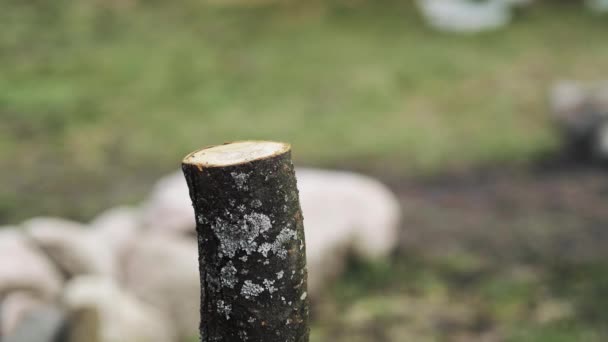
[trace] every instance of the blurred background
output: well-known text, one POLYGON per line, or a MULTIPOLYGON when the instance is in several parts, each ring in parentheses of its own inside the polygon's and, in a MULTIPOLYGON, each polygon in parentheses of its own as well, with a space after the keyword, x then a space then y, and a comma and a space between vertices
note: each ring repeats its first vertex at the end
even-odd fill
POLYGON ((248 138, 291 142, 300 184, 307 236, 309 253, 321 266, 310 271, 318 287, 313 294, 311 341, 599 341, 608 340, 608 184, 603 167, 608 156, 608 43, 608 4, 599 0, 476 1, 460 0, 186 0, 174 2, 147 0, 2 0, 0 10, 0 224, 6 226, 0 233, 0 334, 8 341, 133 342, 196 340, 196 331, 175 312, 199 303, 193 297, 156 302, 164 294, 140 285, 149 278, 197 287, 196 254, 184 254, 186 275, 140 274, 147 260, 181 259, 181 242, 192 248, 192 218, 177 169, 183 156, 201 146, 248 138), (333 214, 344 234, 327 243, 323 233, 335 228, 323 219, 333 214), (129 238, 147 231, 170 230, 135 247, 129 238), (153 338, 137 336, 143 327, 168 325, 153 338), (360 242, 368 236, 384 236, 377 250, 360 242), (312 198, 335 210, 307 207, 312 198), (140 256, 141 262, 123 259, 130 253, 140 256), (166 316, 179 318, 167 325, 166 316))

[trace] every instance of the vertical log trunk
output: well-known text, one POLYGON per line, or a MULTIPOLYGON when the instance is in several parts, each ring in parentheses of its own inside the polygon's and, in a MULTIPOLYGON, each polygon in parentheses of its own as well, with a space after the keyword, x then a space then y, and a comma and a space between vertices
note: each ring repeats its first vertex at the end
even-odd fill
POLYGON ((202 149, 189 155, 183 160, 182 167, 189 189, 195 212, 197 224, 201 289, 201 318, 200 329, 201 341, 308 342, 308 318, 307 275, 304 230, 294 170, 291 160, 290 146, 280 142, 239 142, 202 149))

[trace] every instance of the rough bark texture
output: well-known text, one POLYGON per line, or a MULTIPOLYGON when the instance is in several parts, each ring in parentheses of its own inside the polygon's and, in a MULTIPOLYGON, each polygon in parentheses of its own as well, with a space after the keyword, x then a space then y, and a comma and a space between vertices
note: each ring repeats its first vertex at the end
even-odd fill
POLYGON ((215 341, 308 342, 308 321, 307 274, 303 223, 291 154, 288 152, 235 165, 210 167, 183 163, 182 168, 189 187, 197 223, 201 293, 201 319, 200 328, 201 342, 215 341))

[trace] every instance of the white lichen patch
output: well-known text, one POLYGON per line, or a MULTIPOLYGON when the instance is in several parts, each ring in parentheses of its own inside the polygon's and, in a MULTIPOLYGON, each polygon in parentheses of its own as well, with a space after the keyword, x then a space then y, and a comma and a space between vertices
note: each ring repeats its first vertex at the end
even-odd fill
POLYGON ((258 208, 262 207, 262 203, 259 199, 255 199, 251 201, 251 205, 252 207, 257 209, 258 208))
POLYGON ((288 253, 284 246, 289 240, 297 238, 297 232, 294 230, 287 227, 282 230, 276 238, 273 244, 272 251, 278 256, 283 259, 285 259, 288 253))
POLYGON ((231 172, 231 175, 235 182, 238 190, 248 190, 248 186, 246 184, 250 174, 244 173, 231 172))
POLYGON ((282 270, 276 273, 277 277, 277 279, 282 279, 284 274, 284 271, 282 270))
POLYGON ((221 275, 220 273, 222 287, 234 288, 238 280, 236 276, 237 272, 237 270, 233 265, 233 264, 230 260, 221 270, 221 275))
POLYGON ((259 231, 259 233, 264 233, 271 229, 272 227, 271 221, 269 217, 263 214, 257 213, 253 213, 249 215, 245 215, 245 219, 248 225, 250 225, 256 227, 259 231))
POLYGON ((241 228, 238 224, 236 225, 228 223, 220 218, 217 218, 215 224, 211 226, 214 233, 220 242, 220 248, 219 252, 220 256, 226 255, 231 258, 233 258, 238 250, 245 250, 248 255, 257 247, 257 245, 254 240, 259 234, 255 232, 249 232, 241 228))
MULTIPOLYGON (((284 246, 289 240, 297 238, 297 232, 294 230, 287 227, 282 230, 277 236, 274 242, 272 243, 265 242, 260 245, 257 250, 260 253, 267 259, 269 252, 273 252, 274 254, 282 259, 286 259, 288 252, 284 246)), ((262 263, 264 264, 268 264, 267 260, 262 263)))
POLYGON ((274 280, 264 279, 263 282, 264 285, 270 294, 271 294, 277 291, 278 290, 277 288, 273 286, 275 282, 274 280))
POLYGON ((221 218, 217 218, 215 223, 211 227, 214 233, 220 242, 220 247, 219 254, 227 256, 232 259, 238 251, 242 250, 248 255, 257 250, 258 245, 255 240, 259 235, 264 233, 271 229, 272 225, 270 220, 266 215, 258 213, 253 213, 245 216, 235 224, 227 222, 221 218))
POLYGON ((217 303, 217 312, 220 314, 225 315, 226 319, 228 320, 230 319, 230 315, 232 311, 232 306, 231 304, 227 304, 222 300, 218 300, 217 303))
POLYGON ((250 280, 246 280, 243 285, 241 289, 241 295, 243 295, 246 299, 250 299, 252 297, 256 297, 264 291, 264 287, 261 286, 254 283, 250 280))
POLYGON ((268 255, 268 252, 272 249, 273 245, 269 243, 264 243, 259 246, 257 251, 263 255, 265 257, 269 256, 268 255))

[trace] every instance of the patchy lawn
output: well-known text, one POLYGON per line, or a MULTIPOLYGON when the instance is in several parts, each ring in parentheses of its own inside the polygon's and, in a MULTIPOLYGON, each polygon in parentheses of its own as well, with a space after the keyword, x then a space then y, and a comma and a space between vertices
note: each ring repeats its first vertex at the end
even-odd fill
POLYGON ((607 20, 585 13, 580 5, 538 6, 520 15, 508 30, 469 36, 451 36, 427 29, 407 1, 315 2, 309 4, 242 8, 209 7, 195 0, 181 4, 143 2, 134 8, 103 6, 103 1, 78 1, 26 2, 10 0, 0 4, 0 118, 0 180, 0 222, 13 222, 34 214, 64 215, 81 219, 89 218, 105 206, 141 199, 155 178, 177 166, 182 156, 199 146, 237 139, 275 139, 293 142, 297 162, 318 165, 348 165, 370 170, 417 173, 491 163, 528 161, 554 148, 556 142, 546 116, 545 92, 553 80, 561 78, 598 78, 608 69, 607 20))
POLYGON ((460 246, 471 253, 427 256, 414 251, 383 264, 355 263, 316 309, 311 341, 573 341, 607 341, 605 308, 608 295, 606 264, 593 258, 556 264, 550 261, 560 250, 591 252, 604 241, 603 175, 567 174, 553 185, 552 178, 514 180, 507 172, 483 184, 472 178, 470 188, 452 180, 439 184, 419 183, 418 176, 486 166, 523 165, 555 151, 558 143, 546 114, 545 93, 553 81, 562 78, 598 79, 608 71, 607 19, 584 12, 581 5, 564 1, 536 6, 520 14, 509 29, 483 34, 456 37, 427 30, 409 1, 316 1, 299 4, 253 7, 214 7, 192 0, 179 3, 144 1, 132 8, 127 1, 6 1, 0 2, 0 223, 14 223, 32 215, 56 215, 85 220, 113 204, 138 203, 158 176, 177 168, 183 155, 200 146, 238 139, 274 139, 292 142, 296 161, 300 164, 351 167, 394 180, 397 189, 404 174, 408 180, 400 191, 407 211, 406 229, 418 227, 417 243, 431 251, 460 246), (489 257, 483 250, 498 252, 489 257))

